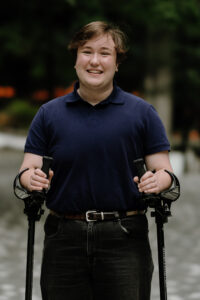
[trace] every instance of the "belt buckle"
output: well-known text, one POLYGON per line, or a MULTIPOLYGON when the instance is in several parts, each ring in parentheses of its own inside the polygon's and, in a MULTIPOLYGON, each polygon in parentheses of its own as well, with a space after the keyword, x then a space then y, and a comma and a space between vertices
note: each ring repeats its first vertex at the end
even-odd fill
POLYGON ((92 220, 89 218, 89 214, 92 213, 97 213, 97 211, 95 210, 90 210, 86 212, 86 221, 89 222, 94 222, 98 220, 92 220))

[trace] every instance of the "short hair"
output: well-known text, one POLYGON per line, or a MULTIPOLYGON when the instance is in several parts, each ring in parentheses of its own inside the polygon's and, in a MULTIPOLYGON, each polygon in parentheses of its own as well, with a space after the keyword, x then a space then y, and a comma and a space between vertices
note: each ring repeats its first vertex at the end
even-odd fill
POLYGON ((104 22, 102 21, 94 21, 82 27, 74 36, 70 42, 68 46, 68 48, 76 58, 78 48, 82 46, 88 41, 92 38, 98 36, 102 35, 107 34, 111 36, 114 42, 116 50, 117 56, 117 63, 121 63, 126 57, 127 50, 127 38, 125 33, 117 26, 113 24, 104 22))

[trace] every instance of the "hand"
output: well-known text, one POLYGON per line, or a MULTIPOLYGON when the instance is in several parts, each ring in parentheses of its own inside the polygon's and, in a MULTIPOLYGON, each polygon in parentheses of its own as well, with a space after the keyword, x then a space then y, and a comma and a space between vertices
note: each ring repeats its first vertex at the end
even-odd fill
POLYGON ((159 194, 161 191, 159 180, 159 178, 156 173, 152 173, 151 171, 147 171, 141 178, 139 181, 139 178, 137 176, 133 178, 134 182, 137 183, 139 191, 145 193, 152 193, 159 194))
POLYGON ((48 189, 50 187, 50 183, 53 176, 53 172, 51 169, 49 172, 49 176, 48 180, 46 175, 41 169, 37 168, 38 169, 34 169, 34 171, 32 175, 30 177, 30 190, 33 191, 33 190, 40 191, 44 189, 48 189))
POLYGON ((53 172, 51 169, 49 172, 49 176, 48 180, 47 177, 45 173, 40 169, 38 168, 34 168, 36 169, 30 169, 21 176, 20 181, 23 186, 29 191, 31 192, 34 191, 41 191, 44 189, 48 189, 50 186, 51 181, 53 176, 53 172))

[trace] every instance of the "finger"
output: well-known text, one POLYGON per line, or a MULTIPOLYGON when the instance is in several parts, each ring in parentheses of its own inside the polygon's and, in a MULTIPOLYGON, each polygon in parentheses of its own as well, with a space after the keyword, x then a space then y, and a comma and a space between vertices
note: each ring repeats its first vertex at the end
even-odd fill
POLYGON ((135 183, 138 183, 139 181, 139 177, 137 176, 136 175, 133 179, 135 183))
POLYGON ((32 188, 36 188, 35 187, 39 189, 48 188, 49 184, 49 180, 37 175, 32 175, 30 179, 30 183, 32 188))
POLYGON ((141 181, 140 182, 140 186, 143 187, 148 185, 149 184, 157 184, 157 179, 155 175, 153 174, 150 175, 149 173, 149 176, 145 178, 143 176, 143 180, 141 181))
POLYGON ((48 188, 49 185, 47 184, 32 180, 30 183, 31 187, 31 189, 33 189, 36 190, 34 189, 40 190, 48 188))
POLYGON ((151 188, 144 191, 145 195, 146 193, 151 194, 159 194, 159 190, 157 186, 156 188, 151 188))
POLYGON ((49 172, 49 178, 48 178, 51 183, 52 176, 53 178, 54 174, 54 173, 51 169, 49 172))
POLYGON ((154 182, 152 183, 148 183, 145 187, 144 185, 144 190, 148 190, 149 192, 150 189, 154 189, 158 188, 157 184, 154 182))
POLYGON ((34 174, 35 174, 41 177, 47 177, 47 175, 40 169, 38 168, 34 170, 34 174))
POLYGON ((141 183, 142 182, 148 179, 149 178, 153 177, 154 175, 151 171, 147 171, 140 179, 141 183))
POLYGON ((29 187, 30 192, 37 191, 42 191, 43 189, 43 187, 35 186, 30 185, 30 189, 29 187))
POLYGON ((157 191, 158 190, 158 186, 156 182, 155 181, 151 182, 152 181, 146 181, 144 184, 144 182, 139 184, 139 190, 140 192, 151 193, 152 191, 152 189, 157 191))
POLYGON ((138 184, 138 187, 144 191, 145 190, 150 188, 154 188, 156 186, 155 182, 150 182, 149 180, 145 180, 147 181, 144 181, 138 184))
POLYGON ((49 184, 49 179, 46 178, 39 175, 32 175, 31 178, 31 180, 42 184, 49 184))
POLYGON ((30 178, 30 190, 33 191, 41 191, 43 188, 42 184, 40 182, 36 181, 32 178, 30 178))

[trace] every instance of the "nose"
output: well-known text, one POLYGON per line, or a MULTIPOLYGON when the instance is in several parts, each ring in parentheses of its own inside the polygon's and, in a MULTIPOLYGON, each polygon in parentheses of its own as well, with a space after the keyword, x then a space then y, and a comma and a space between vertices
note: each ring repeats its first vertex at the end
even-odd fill
POLYGON ((98 53, 94 53, 91 57, 90 61, 91 65, 98 65, 99 63, 99 57, 98 53))

